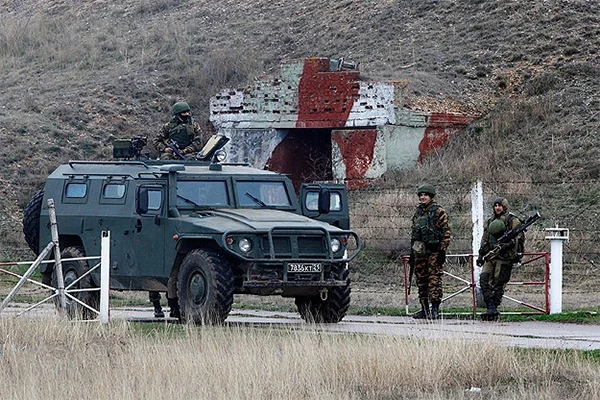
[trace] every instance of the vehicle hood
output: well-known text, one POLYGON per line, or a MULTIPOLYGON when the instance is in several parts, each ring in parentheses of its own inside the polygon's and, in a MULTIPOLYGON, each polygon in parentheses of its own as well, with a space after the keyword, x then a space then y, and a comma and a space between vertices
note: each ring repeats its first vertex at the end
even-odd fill
POLYGON ((335 231, 340 229, 327 223, 315 220, 302 215, 279 210, 267 209, 221 209, 219 210, 214 210, 198 212, 189 217, 191 222, 207 227, 209 226, 221 232, 236 230, 268 230, 275 227, 296 228, 323 228, 329 231, 335 231))

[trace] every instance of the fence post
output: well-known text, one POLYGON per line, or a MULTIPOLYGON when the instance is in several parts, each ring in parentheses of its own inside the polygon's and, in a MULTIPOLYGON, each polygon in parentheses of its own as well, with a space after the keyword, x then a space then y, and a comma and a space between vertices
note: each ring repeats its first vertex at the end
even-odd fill
MULTIPOLYGON (((472 214, 472 248, 473 254, 477 256, 480 246, 483 233, 484 214, 483 207, 483 194, 482 181, 479 180, 472 185, 471 190, 472 214)), ((481 269, 480 267, 476 265, 476 257, 473 257, 473 263, 472 267, 474 272, 474 279, 477 287, 479 283, 479 277, 481 269)))
POLYGON ((563 242, 569 239, 569 230, 566 228, 547 228, 545 229, 548 234, 545 239, 550 240, 551 249, 550 258, 550 314, 557 314, 562 312, 562 297, 563 275, 563 242))
POLYGON ((109 297, 109 291, 110 283, 109 285, 110 267, 110 231, 102 231, 101 238, 101 266, 100 264, 101 271, 100 294, 100 323, 107 324, 110 320, 109 297))
POLYGON ((59 242, 59 237, 54 203, 54 199, 48 199, 47 203, 49 211, 49 215, 52 240, 54 244, 55 268, 57 280, 58 297, 60 305, 59 310, 59 315, 64 316, 66 313, 66 300, 64 280, 62 266, 61 254, 59 242))
POLYGON ((21 288, 51 251, 54 246, 54 243, 50 242, 42 251, 34 262, 25 273, 14 288, 11 291, 3 301, 0 307, 0 313, 8 305, 14 296, 18 293, 21 288))

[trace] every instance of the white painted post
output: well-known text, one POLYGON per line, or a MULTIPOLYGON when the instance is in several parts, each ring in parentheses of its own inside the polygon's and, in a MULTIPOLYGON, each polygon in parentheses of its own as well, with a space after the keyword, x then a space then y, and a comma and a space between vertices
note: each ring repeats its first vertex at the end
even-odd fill
POLYGON ((59 237, 57 223, 54 200, 48 198, 47 203, 49 214, 52 241, 54 245, 55 268, 57 280, 58 297, 60 306, 58 310, 60 316, 66 316, 66 300, 64 280, 62 265, 61 252, 59 242, 59 237))
POLYGON ((100 264, 101 272, 100 295, 100 313, 99 317, 101 323, 106 324, 110 321, 109 295, 110 263, 110 231, 102 231, 101 238, 101 266, 100 264))
POLYGON ((563 242, 569 239, 569 230, 566 228, 547 228, 545 229, 548 234, 545 239, 550 240, 551 247, 550 262, 550 314, 557 314, 562 312, 562 297, 563 275, 563 242))
MULTIPOLYGON (((483 233, 484 216, 483 205, 483 195, 482 182, 478 181, 473 184, 471 190, 472 212, 472 250, 473 254, 477 255, 479 250, 483 233)), ((477 266, 475 262, 477 258, 473 257, 474 278, 477 286, 479 286, 479 278, 481 267, 477 266)))

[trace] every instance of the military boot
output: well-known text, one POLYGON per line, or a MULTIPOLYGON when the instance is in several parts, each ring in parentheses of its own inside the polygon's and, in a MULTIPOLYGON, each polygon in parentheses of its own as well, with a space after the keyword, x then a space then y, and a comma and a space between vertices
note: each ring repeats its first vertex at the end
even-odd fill
POLYGON ((152 303, 154 307, 154 316, 157 318, 164 318, 165 315, 162 309, 160 302, 160 300, 153 300, 152 303))
POLYGON ((169 309, 170 307, 170 312, 169 317, 174 318, 181 319, 180 310, 178 300, 178 298, 167 298, 169 309))
POLYGON ((425 300, 421 302, 421 310, 416 313, 412 315, 413 319, 429 319, 430 317, 429 301, 425 300))
POLYGON ((487 308, 486 312, 481 314, 481 317, 482 321, 494 321, 498 319, 499 312, 498 312, 495 304, 493 300, 489 299, 491 300, 486 300, 486 304, 487 308))
POLYGON ((439 309, 440 303, 439 301, 435 301, 437 302, 432 302, 430 317, 432 319, 439 319, 440 317, 439 309))

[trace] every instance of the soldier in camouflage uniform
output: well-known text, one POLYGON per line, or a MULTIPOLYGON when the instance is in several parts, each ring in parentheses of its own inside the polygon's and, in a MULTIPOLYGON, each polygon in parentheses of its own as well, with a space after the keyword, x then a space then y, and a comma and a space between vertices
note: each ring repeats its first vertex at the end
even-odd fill
POLYGON ((500 305, 505 288, 511 277, 512 267, 515 262, 519 262, 522 255, 518 253, 517 248, 518 237, 500 245, 500 249, 497 255, 484 260, 484 256, 496 247, 496 241, 507 231, 515 229, 521 225, 520 219, 508 211, 509 207, 507 199, 499 198, 493 202, 493 216, 486 221, 477 262, 477 266, 483 266, 480 275, 480 287, 488 310, 481 315, 482 320, 497 320, 499 313, 496 308, 500 305))
POLYGON ((447 212, 433 200, 436 194, 436 189, 431 185, 425 184, 418 187, 417 192, 420 202, 415 211, 412 221, 411 248, 411 261, 414 266, 421 310, 412 316, 416 319, 439 319, 439 308, 442 298, 442 284, 443 266, 446 256, 446 251, 450 243, 451 235, 447 212), (431 301, 431 311, 429 306, 431 301))
POLYGON ((171 121, 165 124, 158 135, 153 142, 155 148, 159 151, 161 160, 170 160, 179 158, 168 144, 170 140, 174 141, 184 156, 199 152, 202 147, 202 132, 199 124, 195 122, 191 114, 191 110, 189 106, 186 102, 177 102, 172 109, 172 117, 171 121))

